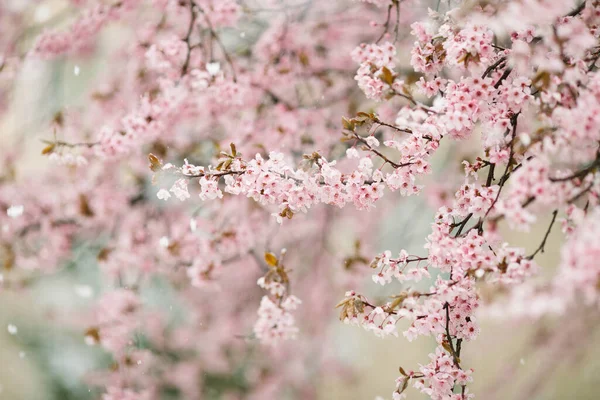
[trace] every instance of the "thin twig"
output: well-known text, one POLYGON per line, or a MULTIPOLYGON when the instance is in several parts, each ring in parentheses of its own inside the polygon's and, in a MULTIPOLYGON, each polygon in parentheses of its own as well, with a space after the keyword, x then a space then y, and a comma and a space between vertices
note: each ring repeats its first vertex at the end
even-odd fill
POLYGON ((192 1, 190 1, 190 21, 186 35, 184 41, 187 47, 187 52, 185 61, 182 68, 181 76, 187 74, 191 57, 191 54, 193 47, 190 42, 193 29, 197 16, 195 8, 195 3, 192 1))
POLYGON ((386 21, 384 25, 384 30, 380 36, 376 41, 375 43, 378 44, 383 38, 388 31, 389 29, 389 24, 391 16, 391 10, 393 6, 393 4, 390 4, 388 7, 387 12, 387 16, 386 21))
POLYGON ((55 140, 50 140, 42 139, 41 141, 46 144, 52 145, 72 148, 79 147, 86 147, 90 148, 95 146, 99 144, 99 142, 78 142, 72 143, 63 141, 55 140))
POLYGON ((584 177, 594 170, 596 167, 600 166, 600 158, 598 158, 592 162, 589 166, 572 174, 565 177, 557 178, 548 178, 553 182, 562 182, 584 177))
POLYGON ((445 327, 446 339, 448 342, 454 362, 455 365, 459 368, 460 368, 459 359, 456 352, 452 338, 450 333, 449 326, 450 317, 449 304, 447 301, 444 306, 444 308, 446 312, 446 322, 445 327))
POLYGON ((541 243, 538 248, 534 251, 534 253, 527 257, 530 261, 532 259, 540 252, 544 253, 545 249, 546 242, 548 238, 554 224, 557 216, 558 210, 554 210, 552 215, 553 215, 552 219, 543 239, 541 243))
POLYGON ((231 70, 234 83, 237 82, 237 77, 233 61, 229 53, 219 37, 205 11, 199 6, 194 2, 194 3, 198 9, 203 15, 205 19, 208 26, 209 31, 221 49, 226 60, 231 70))
POLYGON ((413 164, 410 162, 399 164, 392 161, 387 157, 376 149, 370 146, 365 139, 360 136, 354 132, 353 131, 354 135, 355 138, 369 148, 367 149, 372 152, 397 169, 398 168, 404 167, 413 164))

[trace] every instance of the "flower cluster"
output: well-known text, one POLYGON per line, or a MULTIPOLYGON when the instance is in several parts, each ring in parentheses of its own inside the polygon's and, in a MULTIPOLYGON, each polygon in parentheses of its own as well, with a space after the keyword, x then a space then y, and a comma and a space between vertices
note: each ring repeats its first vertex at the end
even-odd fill
POLYGON ((294 317, 291 313, 301 303, 299 299, 294 296, 289 296, 280 304, 274 303, 268 296, 262 298, 258 311, 258 318, 254 326, 254 333, 259 341, 269 344, 277 344, 280 340, 295 339, 298 331, 296 326, 294 317))
POLYGON ((282 263, 286 252, 284 248, 280 259, 271 253, 265 253, 265 260, 269 269, 265 276, 261 277, 257 282, 260 287, 268 291, 271 297, 267 296, 263 296, 258 311, 258 319, 254 326, 254 334, 262 343, 269 344, 275 344, 282 340, 295 339, 298 332, 295 322, 295 319, 291 312, 296 309, 301 302, 298 298, 288 293, 289 283, 288 275, 282 263))
POLYGON ((116 2, 112 5, 98 5, 85 11, 66 31, 48 31, 39 36, 33 48, 33 55, 46 58, 53 58, 68 53, 81 51, 90 46, 103 27, 110 21, 114 21, 119 19, 128 11, 138 6, 141 0, 129 0, 116 2))
POLYGON ((451 399, 469 399, 475 397, 465 392, 448 397, 448 394, 455 385, 464 386, 473 379, 470 375, 471 371, 464 371, 457 367, 455 363, 449 355, 438 348, 435 354, 430 354, 431 362, 419 369, 423 376, 422 380, 415 383, 415 386, 434 400, 451 399))
POLYGON ((388 42, 382 45, 372 44, 363 44, 355 49, 352 53, 352 57, 354 61, 360 64, 360 66, 355 77, 358 85, 368 98, 378 100, 382 100, 386 90, 390 88, 394 90, 402 87, 402 82, 396 82, 393 73, 393 69, 395 65, 393 61, 396 53, 395 46, 388 42))
POLYGON ((599 298, 598 289, 598 285, 600 281, 600 273, 597 262, 597 255, 599 251, 597 237, 600 227, 600 214, 596 209, 589 217, 582 221, 575 231, 571 234, 561 253, 561 259, 560 270, 554 282, 556 294, 567 303, 577 300, 578 296, 586 302, 596 304, 599 298))
POLYGON ((187 164, 181 167, 175 167, 170 163, 163 165, 159 160, 161 174, 165 173, 185 176, 176 180, 170 190, 160 189, 156 196, 166 201, 170 196, 169 191, 176 195, 181 201, 190 198, 186 178, 200 178, 200 190, 199 197, 203 200, 222 198, 224 192, 236 195, 244 195, 265 206, 276 205, 280 212, 274 214, 280 223, 284 217, 290 218, 294 213, 305 212, 315 204, 322 203, 334 205, 341 207, 351 202, 360 210, 370 208, 383 194, 382 177, 374 172, 371 159, 366 157, 361 159, 356 170, 349 174, 344 174, 335 167, 336 162, 329 162, 317 153, 305 157, 312 158, 314 165, 309 171, 295 170, 286 162, 282 153, 271 152, 266 160, 259 154, 249 161, 242 160, 232 144, 233 154, 225 154, 225 158, 220 160, 217 167, 204 167, 187 164), (222 179, 224 183, 223 191, 219 187, 218 182, 222 179))

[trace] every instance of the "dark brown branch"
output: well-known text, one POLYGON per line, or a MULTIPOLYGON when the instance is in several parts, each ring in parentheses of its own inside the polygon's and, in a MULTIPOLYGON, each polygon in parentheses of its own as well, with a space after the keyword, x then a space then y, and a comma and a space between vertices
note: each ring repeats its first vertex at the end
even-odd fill
POLYGON ((473 213, 470 213, 460 222, 456 224, 456 226, 453 225, 452 228, 456 227, 460 227, 455 235, 455 237, 459 237, 468 222, 473 215, 473 213))
POLYGON ((192 178, 197 178, 205 176, 208 177, 216 177, 218 178, 229 175, 241 175, 245 173, 245 171, 236 171, 228 170, 230 171, 214 172, 207 171, 205 172, 201 172, 200 174, 190 175, 184 174, 185 177, 192 178))
POLYGON ((389 29, 389 24, 391 16, 391 11, 393 7, 393 3, 388 6, 387 12, 387 16, 386 21, 384 25, 384 30, 380 36, 376 41, 375 43, 378 44, 383 38, 388 31, 389 29))
POLYGON ((388 127, 400 132, 407 133, 412 133, 414 132, 410 129, 399 128, 393 125, 386 123, 382 121, 377 118, 374 118, 373 121, 377 124, 381 125, 382 126, 388 127))
POLYGON ((482 76, 482 79, 484 79, 490 74, 497 68, 502 64, 506 62, 507 59, 506 56, 502 56, 504 57, 499 58, 496 62, 489 66, 484 72, 482 76))
POLYGON ((395 5, 396 9, 396 23, 394 31, 395 33, 395 37, 394 42, 395 44, 398 40, 399 31, 400 19, 400 0, 393 0, 393 4, 395 5))
POLYGON ((434 114, 438 114, 439 113, 432 108, 426 105, 415 100, 413 97, 399 92, 390 86, 391 90, 394 94, 398 96, 406 99, 411 103, 417 107, 418 107, 426 111, 434 114))
POLYGON ((182 68, 181 76, 187 74, 191 57, 191 54, 193 47, 190 42, 193 29, 197 16, 196 10, 195 9, 195 5, 194 1, 190 0, 190 21, 187 33, 184 39, 185 44, 186 42, 187 49, 186 58, 182 68))
POLYGON ((553 215, 552 219, 550 223, 542 241, 538 248, 529 256, 527 257, 530 261, 532 259, 540 252, 544 253, 547 240, 554 224, 557 216, 558 210, 554 210, 552 215, 553 215))
POLYGON ((581 4, 568 14, 566 15, 569 17, 573 17, 577 15, 582 12, 585 8, 586 4, 586 1, 583 1, 581 4))
POLYGON ((565 177, 559 178, 550 178, 550 181, 555 182, 562 182, 584 177, 586 176, 600 165, 600 158, 598 158, 592 162, 589 166, 572 174, 565 177))
POLYGON ((504 80, 509 76, 512 71, 512 68, 507 68, 499 79, 494 85, 494 89, 498 89, 504 80))
POLYGON ((514 153, 514 140, 516 136, 516 132, 519 113, 517 113, 511 118, 512 128, 511 138, 509 143, 510 149, 509 158, 506 167, 502 176, 499 183, 499 189, 497 194, 494 200, 486 212, 477 225, 477 228, 481 234, 483 228, 483 224, 485 220, 498 201, 503 188, 510 174, 510 169, 512 165, 513 161, 514 153))
POLYGON ((199 6, 194 3, 198 9, 203 15, 206 21, 209 31, 211 35, 215 40, 221 49, 224 56, 232 72, 233 81, 237 83, 237 78, 235 69, 233 61, 224 45, 220 39, 213 26, 205 11, 199 6))
POLYGON ((367 141, 354 132, 353 132, 355 138, 369 148, 367 149, 382 158, 386 163, 388 163, 391 165, 395 168, 399 168, 407 166, 412 164, 411 162, 399 164, 392 161, 386 156, 380 152, 376 149, 372 148, 367 142, 367 141))
POLYGON ((57 141, 59 140, 54 141, 43 139, 41 141, 46 144, 51 145, 66 147, 72 148, 77 147, 86 147, 90 148, 95 146, 99 144, 99 142, 77 142, 73 143, 62 141, 57 141))
POLYGON ((486 187, 490 187, 494 179, 495 164, 491 163, 490 166, 488 173, 488 175, 486 181, 486 187))
POLYGON ((573 203, 578 200, 587 193, 594 187, 594 183, 592 182, 583 190, 568 200, 567 201, 568 204, 573 203))
POLYGON ((449 328, 450 314, 449 307, 449 303, 445 302, 444 308, 446 313, 446 320, 445 327, 446 339, 450 348, 454 363, 456 367, 461 368, 460 366, 460 362, 456 351, 454 345, 450 332, 449 328))
POLYGON ((600 51, 598 51, 594 56, 591 61, 588 67, 587 71, 589 72, 593 71, 596 65, 596 63, 600 57, 600 51))

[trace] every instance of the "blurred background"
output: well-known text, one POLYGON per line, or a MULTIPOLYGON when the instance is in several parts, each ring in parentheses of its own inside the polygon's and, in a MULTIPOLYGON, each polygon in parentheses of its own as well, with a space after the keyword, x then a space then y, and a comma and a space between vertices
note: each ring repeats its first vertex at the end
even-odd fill
MULTIPOLYGON (((96 391, 82 383, 84 376, 91 371, 110 365, 110 357, 98 348, 86 345, 81 333, 55 323, 57 313, 76 314, 88 308, 102 284, 96 258, 97 249, 86 247, 85 242, 76 249, 74 258, 54 274, 31 280, 28 290, 0 290, 0 399, 15 400, 89 399, 99 396, 96 391)), ((503 319, 484 307, 480 317, 482 327, 480 337, 463 349, 463 364, 474 369, 474 383, 469 387, 480 399, 550 400, 557 399, 600 399, 600 332, 597 310, 578 309, 562 317, 503 319)), ((103 55, 110 52, 112 44, 124 36, 123 27, 112 27, 103 32, 100 49, 94 57, 78 62, 61 59, 46 64, 27 60, 14 79, 16 87, 0 123, 0 154, 18 146, 24 155, 20 163, 20 174, 35 174, 48 168, 47 160, 40 155, 41 138, 49 138, 48 122, 57 111, 79 104, 90 82, 99 72, 109 68, 103 55)), ((321 399, 373 399, 378 395, 389 399, 400 366, 410 369, 428 361, 427 355, 434 347, 434 341, 422 338, 410 344, 404 337, 380 339, 367 332, 332 319, 330 327, 335 354, 358 373, 351 379, 322 376, 314 383, 321 399)), ((434 212, 425 195, 399 201, 391 216, 379 228, 378 250, 390 249, 393 253, 403 248, 420 252, 434 212)), ((60 26, 69 17, 61 14, 65 2, 60 0, 38 2, 39 6, 28 17, 31 21, 28 44, 45 25, 60 26)), ((549 223, 549 219, 540 221, 530 233, 509 232, 504 226, 505 237, 513 244, 524 244, 529 252, 536 248, 549 223)), ((542 275, 549 276, 558 263, 562 238, 559 230, 554 229, 544 252, 537 262, 545 269, 542 275)), ((448 147, 435 161, 435 176, 444 176, 446 158, 460 150, 448 147)), ((169 303, 169 292, 157 287, 143 294, 151 301, 169 303)), ((376 297, 388 294, 370 283, 370 273, 366 271, 364 280, 369 294, 376 297)), ((0 0, 15 9, 30 9, 27 0, 0 0)), ((409 389, 409 399, 418 399, 422 396, 409 389)))

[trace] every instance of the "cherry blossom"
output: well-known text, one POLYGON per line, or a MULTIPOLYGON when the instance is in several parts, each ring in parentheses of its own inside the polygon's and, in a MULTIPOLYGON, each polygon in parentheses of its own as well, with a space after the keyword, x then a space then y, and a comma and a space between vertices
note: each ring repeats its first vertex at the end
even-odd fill
MULTIPOLYGON (((82 92, 72 103, 57 99, 34 134, 6 144, 0 156, 0 239, 1 291, 35 291, 32 282, 51 282, 59 273, 73 274, 90 259, 98 282, 76 282, 77 307, 61 310, 53 321, 111 359, 111 364, 85 373, 84 382, 104 400, 183 398, 318 398, 317 376, 343 375, 348 368, 330 344, 343 342, 329 327, 336 312, 343 324, 360 327, 378 337, 411 342, 427 336, 436 347, 415 366, 399 366, 399 377, 386 389, 394 400, 406 398, 409 385, 432 400, 467 400, 475 397, 471 383, 477 376, 464 355, 485 330, 480 317, 561 317, 584 309, 595 316, 599 298, 600 212, 600 145, 599 2, 546 0, 466 2, 411 0, 312 1, 230 0, 76 0, 65 3, 64 14, 38 19, 46 2, 28 1, 22 8, 0 4, 0 116, 8 122, 31 71, 54 71, 63 63, 82 92), (434 209, 425 235, 414 234, 421 213, 403 208, 422 193, 434 209), (540 256, 559 232, 563 234, 556 272, 540 256), (391 236, 380 242, 384 222, 416 238, 416 246, 391 236), (395 208, 415 222, 402 227, 393 218, 395 208), (518 240, 512 231, 526 231, 533 242, 518 240), (39 149, 39 169, 31 160, 29 149, 39 149)), ((8 332, 15 337, 22 332, 11 322, 8 332)))

